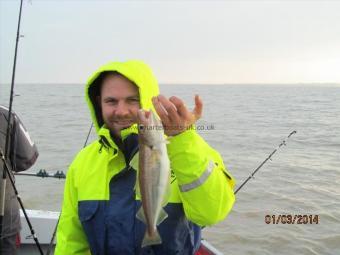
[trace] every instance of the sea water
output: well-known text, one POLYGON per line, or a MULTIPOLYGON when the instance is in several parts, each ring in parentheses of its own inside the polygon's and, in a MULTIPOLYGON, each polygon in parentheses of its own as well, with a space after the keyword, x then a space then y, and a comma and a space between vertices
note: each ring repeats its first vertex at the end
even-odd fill
MULTIPOLYGON (((186 85, 161 85, 161 92, 167 96, 175 95, 183 99, 188 107, 192 109, 194 102, 194 94, 199 94, 203 100, 204 106, 203 115, 197 126, 201 135, 209 144, 220 152, 229 171, 237 181, 236 187, 240 185, 251 173, 285 138, 287 146, 281 146, 273 156, 241 190, 236 197, 236 202, 231 212, 223 222, 203 230, 203 237, 226 254, 340 254, 340 87, 333 86, 283 85, 186 85), (307 222, 302 220, 293 224, 284 224, 281 220, 276 224, 264 222, 267 215, 277 218, 283 215, 317 217, 318 221, 307 222), (287 136, 294 130, 298 131, 287 140, 287 136)), ((83 147, 91 125, 90 115, 84 99, 84 85, 60 84, 18 84, 15 88, 15 94, 13 108, 22 120, 39 150, 40 155, 36 163, 28 172, 35 173, 40 169, 44 169, 51 174, 61 170, 65 172, 78 151, 83 147)), ((16 184, 25 206, 31 209, 60 210, 62 199, 64 180, 44 178, 16 176, 16 184)), ((0 85, 0 104, 8 105, 9 85, 0 85)), ((88 143, 97 138, 92 130, 88 143)))

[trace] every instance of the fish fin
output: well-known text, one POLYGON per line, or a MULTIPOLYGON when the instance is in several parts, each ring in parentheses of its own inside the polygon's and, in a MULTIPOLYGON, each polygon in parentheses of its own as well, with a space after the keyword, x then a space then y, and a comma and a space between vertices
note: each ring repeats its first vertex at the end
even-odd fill
POLYGON ((171 187, 170 180, 167 185, 166 189, 162 202, 162 207, 165 207, 168 203, 171 193, 171 187))
POLYGON ((140 199, 141 195, 139 183, 138 179, 137 177, 134 188, 136 195, 136 197, 140 199))
POLYGON ((147 221, 146 220, 145 213, 144 215, 143 207, 141 206, 136 215, 137 216, 135 217, 141 221, 146 224, 147 221))
MULTIPOLYGON (((166 190, 164 196, 163 195, 162 207, 165 207, 168 203, 169 199, 171 195, 172 189, 172 185, 171 185, 173 177, 172 178, 171 169, 170 171, 169 169, 169 174, 166 185, 166 190)), ((170 167, 168 168, 170 169, 170 167)))
MULTIPOLYGON (((161 156, 160 152, 158 151, 160 150, 155 150, 151 153, 150 158, 151 158, 150 161, 153 162, 160 162, 161 156)), ((158 165, 157 166, 158 168, 158 165)))
POLYGON ((130 161, 129 164, 129 166, 136 170, 140 169, 139 168, 139 152, 137 152, 130 161))
POLYGON ((130 161, 129 164, 130 167, 137 171, 137 176, 135 184, 134 189, 135 190, 138 197, 140 197, 140 190, 138 178, 139 172, 139 152, 137 152, 130 161))
POLYGON ((158 231, 156 227, 156 229, 151 237, 148 233, 148 231, 146 231, 143 239, 142 246, 143 247, 153 245, 157 245, 162 243, 162 241, 158 231))
POLYGON ((168 216, 168 215, 164 209, 162 208, 160 212, 160 214, 157 221, 157 225, 158 225, 164 221, 168 216))

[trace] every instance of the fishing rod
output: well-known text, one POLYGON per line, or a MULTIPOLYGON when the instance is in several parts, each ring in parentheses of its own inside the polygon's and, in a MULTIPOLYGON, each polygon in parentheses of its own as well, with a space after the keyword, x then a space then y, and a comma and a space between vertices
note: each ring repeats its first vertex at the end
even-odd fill
POLYGON ((242 188, 250 179, 254 178, 254 176, 259 169, 269 160, 271 160, 271 157, 278 151, 281 146, 285 146, 286 145, 286 141, 293 135, 298 132, 294 130, 288 135, 286 139, 285 139, 279 144, 277 148, 275 148, 273 152, 255 169, 250 175, 237 189, 234 193, 236 195, 238 191, 242 189, 242 188))
MULTIPOLYGON (((13 68, 12 75, 11 85, 10 98, 8 116, 7 118, 8 122, 6 134, 5 151, 5 152, 1 151, 1 157, 3 161, 8 156, 9 144, 9 140, 11 132, 11 121, 13 98, 14 85, 15 75, 16 63, 18 44, 19 39, 20 35, 20 26, 21 20, 22 6, 23 0, 21 0, 19 14, 17 31, 16 40, 15 51, 13 68)), ((2 239, 3 221, 5 205, 6 188, 7 176, 7 171, 3 170, 2 173, 2 180, 0 194, 0 244, 2 244, 2 239)))
POLYGON ((27 214, 20 196, 19 195, 17 190, 13 179, 9 172, 10 170, 10 168, 5 159, 4 153, 3 152, 0 147, 0 155, 3 162, 5 169, 3 170, 8 171, 8 176, 14 191, 15 195, 16 196, 24 215, 28 225, 33 238, 39 251, 41 255, 43 255, 43 252, 37 237, 32 225, 27 214))
MULTIPOLYGON (((22 8, 23 0, 21 0, 19 14, 16 41, 14 59, 11 84, 10 98, 8 116, 7 121, 8 119, 8 124, 6 133, 5 152, 2 157, 6 158, 8 156, 9 144, 9 140, 11 132, 11 124, 10 126, 11 121, 13 98, 14 84, 15 76, 16 64, 18 45, 19 40, 20 36, 20 28, 21 20, 22 8)), ((6 189, 5 190, 6 184, 7 172, 3 170, 2 177, 2 183, 0 193, 0 245, 2 242, 3 218, 4 216, 6 189)))
POLYGON ((282 141, 278 146, 278 147, 274 149, 266 159, 256 168, 242 184, 234 191, 234 195, 236 195, 237 194, 239 190, 241 190, 244 185, 251 179, 255 177, 254 176, 259 169, 269 160, 271 160, 271 158, 277 151, 281 146, 286 145, 286 139, 288 140, 293 134, 297 133, 297 131, 293 130, 287 137, 287 138, 282 141))
MULTIPOLYGON (((56 233, 60 218, 61 212, 60 213, 58 220, 54 229, 54 231, 52 237, 50 241, 49 246, 47 250, 46 255, 49 255, 52 249, 52 248, 54 241, 56 233)), ((89 138, 93 127, 93 123, 92 121, 87 137, 83 146, 83 148, 85 148, 87 144, 89 138)))
POLYGON ((6 186, 7 178, 7 174, 14 191, 14 192, 21 207, 30 230, 37 247, 41 255, 44 255, 31 223, 27 215, 27 214, 17 190, 14 182, 10 172, 10 168, 6 161, 9 156, 10 136, 12 133, 11 127, 12 109, 14 94, 14 87, 15 77, 16 65, 18 46, 20 35, 20 30, 22 11, 23 0, 21 0, 20 5, 17 30, 15 50, 13 67, 12 74, 10 96, 9 108, 8 112, 6 137, 5 148, 5 153, 0 148, 0 155, 3 162, 4 169, 3 169, 1 190, 0 191, 0 246, 4 245, 3 244, 3 234, 2 236, 3 228, 3 222, 5 206, 6 186))

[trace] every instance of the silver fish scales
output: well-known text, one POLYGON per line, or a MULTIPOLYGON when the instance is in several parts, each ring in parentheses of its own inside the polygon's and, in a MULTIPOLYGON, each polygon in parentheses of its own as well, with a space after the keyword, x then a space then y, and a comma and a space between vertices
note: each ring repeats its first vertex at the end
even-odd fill
POLYGON ((167 218, 167 214, 163 208, 167 202, 167 198, 169 194, 170 186, 170 163, 167 152, 166 141, 164 134, 164 130, 161 122, 152 111, 148 112, 141 110, 138 113, 139 135, 139 164, 138 181, 140 192, 142 205, 137 214, 137 218, 144 222, 147 227, 142 243, 142 247, 150 245, 160 244, 162 241, 157 229, 157 225, 167 218))

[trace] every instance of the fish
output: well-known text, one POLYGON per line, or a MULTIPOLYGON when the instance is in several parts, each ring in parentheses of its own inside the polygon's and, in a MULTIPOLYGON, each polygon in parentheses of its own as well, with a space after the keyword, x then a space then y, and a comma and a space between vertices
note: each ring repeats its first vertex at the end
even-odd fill
POLYGON ((164 134, 164 129, 160 120, 158 119, 153 111, 149 111, 139 110, 137 114, 138 132, 139 145, 138 182, 142 205, 136 215, 137 218, 146 224, 146 231, 142 243, 142 247, 153 245, 161 244, 162 242, 161 238, 157 229, 157 226, 163 222, 168 216, 163 207, 167 204, 170 191, 170 176, 171 178, 170 161, 167 152, 166 144, 168 143, 164 134))

